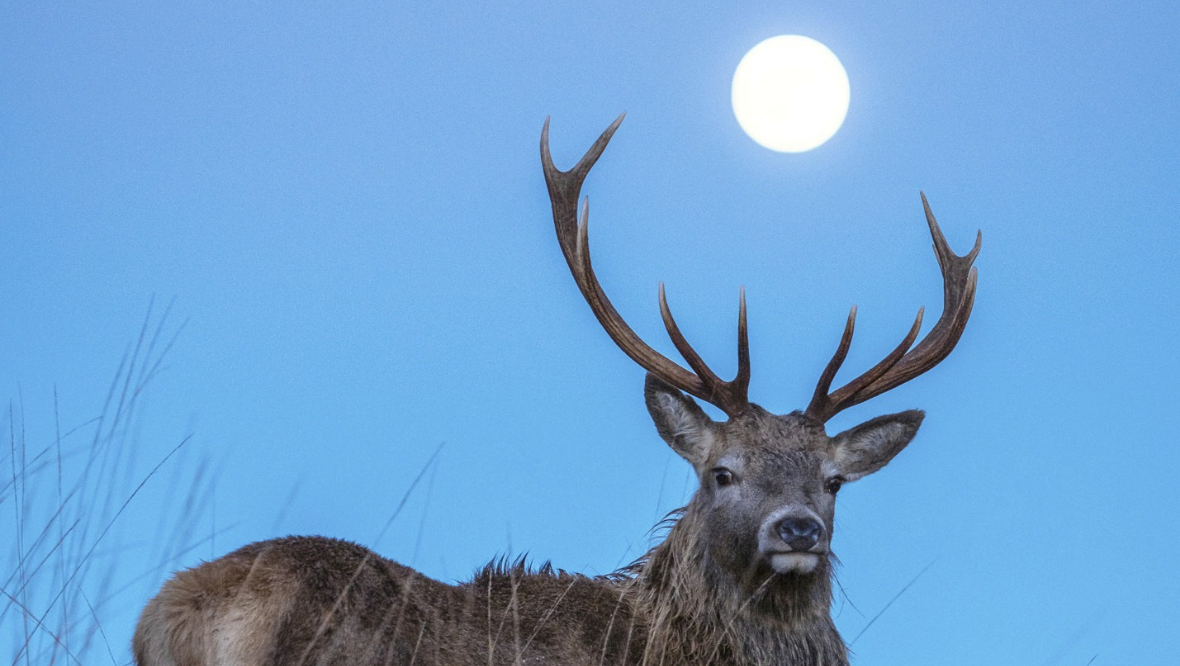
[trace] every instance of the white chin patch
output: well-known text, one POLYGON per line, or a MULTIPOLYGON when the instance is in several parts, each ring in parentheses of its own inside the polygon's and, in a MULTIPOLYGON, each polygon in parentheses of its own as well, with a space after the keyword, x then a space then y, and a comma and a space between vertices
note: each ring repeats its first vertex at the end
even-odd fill
POLYGON ((771 556, 771 562, 772 566, 777 572, 782 574, 793 573, 803 574, 812 572, 817 566, 819 562, 819 555, 812 553, 776 553, 771 556))

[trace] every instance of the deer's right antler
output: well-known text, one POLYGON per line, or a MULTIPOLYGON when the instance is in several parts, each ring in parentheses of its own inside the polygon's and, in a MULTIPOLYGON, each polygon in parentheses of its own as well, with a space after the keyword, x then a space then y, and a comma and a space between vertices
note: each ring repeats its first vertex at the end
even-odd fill
POLYGON ((542 164, 552 206, 554 222, 560 246, 575 281, 599 322, 618 346, 635 362, 670 385, 717 406, 732 418, 744 412, 749 405, 748 396, 750 369, 744 288, 740 296, 738 334, 738 372, 732 381, 723 381, 709 368, 687 341, 677 326, 667 304, 663 284, 659 288, 659 303, 664 324, 672 341, 694 372, 685 369, 647 345, 624 321, 601 288, 592 268, 588 244, 588 199, 583 202, 580 217, 578 213, 578 200, 583 182, 624 118, 624 114, 618 117, 599 137, 576 165, 568 171, 560 171, 553 164, 548 141, 549 119, 545 121, 540 144, 542 164))

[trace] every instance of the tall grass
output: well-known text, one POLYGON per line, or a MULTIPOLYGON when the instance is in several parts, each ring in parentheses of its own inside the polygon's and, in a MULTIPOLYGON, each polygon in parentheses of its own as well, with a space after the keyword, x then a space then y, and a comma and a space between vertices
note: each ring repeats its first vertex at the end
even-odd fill
POLYGON ((185 449, 188 436, 165 445, 153 441, 156 459, 143 461, 144 400, 181 328, 168 326, 168 309, 154 317, 150 304, 141 329, 120 360, 96 415, 63 424, 57 391, 36 400, 52 401, 53 424, 25 423, 25 397, 19 387, 0 416, 0 425, 8 441, 0 460, 0 653, 0 661, 27 665, 129 663, 129 615, 183 556, 214 536, 194 537, 210 503, 212 480, 206 463, 193 464, 185 449), (151 512, 136 504, 146 487, 163 492, 153 493, 151 508, 156 511, 154 532, 143 527, 151 512), (123 529, 131 509, 135 510, 136 529, 123 529), (139 543, 149 533, 157 543, 139 543), (108 628, 114 616, 119 625, 114 632, 108 628))

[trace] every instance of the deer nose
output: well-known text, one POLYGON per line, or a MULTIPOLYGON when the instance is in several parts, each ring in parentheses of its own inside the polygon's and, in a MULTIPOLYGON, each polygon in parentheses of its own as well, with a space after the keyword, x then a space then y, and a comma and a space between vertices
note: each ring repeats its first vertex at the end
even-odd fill
POLYGON ((823 530, 822 525, 813 518, 803 517, 786 517, 775 526, 782 541, 795 551, 808 551, 816 545, 823 530))

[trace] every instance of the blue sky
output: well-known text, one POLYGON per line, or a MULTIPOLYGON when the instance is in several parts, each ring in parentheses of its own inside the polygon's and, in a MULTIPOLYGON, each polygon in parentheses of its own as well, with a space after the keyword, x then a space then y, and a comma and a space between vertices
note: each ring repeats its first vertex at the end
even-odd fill
MULTIPOLYGON (((297 532, 352 538, 444 580, 462 578, 500 552, 524 553, 574 571, 609 572, 646 550, 651 526, 693 490, 689 470, 657 437, 642 402, 642 372, 611 344, 576 291, 554 239, 536 143, 547 115, 556 163, 568 168, 621 110, 629 115, 588 182, 596 270, 618 309, 650 344, 674 357, 659 320, 655 285, 663 279, 679 324, 720 375, 732 375, 737 291, 748 289, 754 401, 780 413, 803 407, 839 336, 849 305, 859 304, 857 335, 841 381, 874 363, 902 337, 919 305, 928 305, 927 329, 941 308, 940 282, 917 197, 925 190, 953 248, 963 253, 983 229, 976 310, 958 349, 932 373, 832 419, 830 433, 883 413, 921 407, 929 414, 915 442, 885 470, 842 491, 834 546, 843 563, 836 622, 850 640, 924 568, 931 566, 854 644, 858 664, 1151 664, 1174 662, 1180 613, 1177 370, 1180 131, 1180 9, 1163 2, 911 2, 405 3, 5 5, 0 12, 0 387, 12 406, 0 422, 32 451, 55 441, 54 389, 63 430, 96 416, 154 297, 153 325, 170 301, 165 336, 182 328, 126 435, 138 454, 117 466, 120 498, 188 434, 193 438, 145 487, 94 555, 132 582, 100 611, 114 657, 122 662, 137 612, 165 573, 138 580, 133 572, 159 560, 160 527, 204 460, 214 475, 189 541, 216 535, 166 566, 186 567, 251 541, 297 532), (729 78, 747 49, 773 34, 806 34, 839 55, 852 81, 851 109, 841 131, 819 150, 790 156, 762 149, 740 132, 729 106, 729 78), (421 470, 427 470, 387 532, 377 538, 421 470)), ((0 505, 0 535, 19 531, 12 506, 0 505)), ((0 646, 13 639, 13 616, 5 617, 0 646)))

